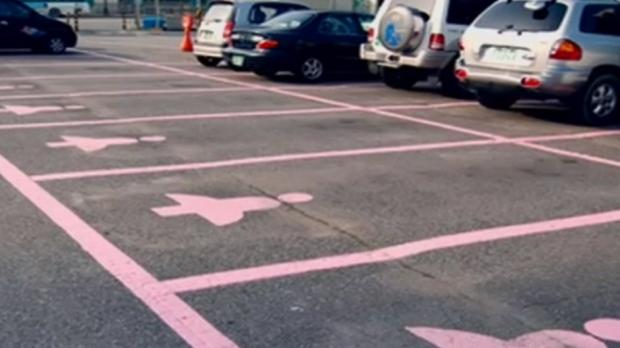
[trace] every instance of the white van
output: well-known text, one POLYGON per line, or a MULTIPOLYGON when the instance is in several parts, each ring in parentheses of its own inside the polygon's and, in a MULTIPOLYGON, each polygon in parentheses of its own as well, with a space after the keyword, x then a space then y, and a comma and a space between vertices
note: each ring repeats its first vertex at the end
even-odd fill
POLYGON ((496 0, 386 0, 381 6, 370 30, 368 43, 361 46, 361 58, 380 65, 381 74, 386 85, 395 88, 409 88, 419 81, 425 80, 431 76, 438 76, 445 91, 449 93, 461 93, 463 89, 454 75, 454 65, 459 53, 459 39, 469 25, 488 7, 496 0))

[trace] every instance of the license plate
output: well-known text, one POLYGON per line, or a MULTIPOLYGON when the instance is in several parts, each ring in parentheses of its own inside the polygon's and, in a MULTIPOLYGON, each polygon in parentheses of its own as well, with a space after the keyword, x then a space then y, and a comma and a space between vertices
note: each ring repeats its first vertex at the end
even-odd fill
POLYGON ((213 33, 214 32, 207 30, 205 30, 201 32, 201 39, 206 40, 207 40, 212 37, 213 33))
POLYGON ((484 52, 482 59, 483 62, 498 64, 507 64, 521 66, 526 66, 531 65, 532 59, 530 58, 527 50, 509 48, 499 47, 488 47, 484 52))
POLYGON ((242 56, 233 56, 232 59, 232 63, 233 65, 238 67, 242 67, 244 63, 244 57, 242 56))

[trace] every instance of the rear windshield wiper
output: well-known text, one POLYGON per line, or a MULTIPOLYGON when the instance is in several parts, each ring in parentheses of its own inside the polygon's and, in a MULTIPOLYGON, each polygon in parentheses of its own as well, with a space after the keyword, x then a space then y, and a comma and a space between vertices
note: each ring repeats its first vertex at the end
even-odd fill
POLYGON ((498 31, 499 34, 501 34, 508 31, 513 31, 517 32, 518 35, 520 35, 524 32, 534 32, 538 30, 531 29, 519 28, 515 28, 514 25, 510 24, 503 28, 498 31))

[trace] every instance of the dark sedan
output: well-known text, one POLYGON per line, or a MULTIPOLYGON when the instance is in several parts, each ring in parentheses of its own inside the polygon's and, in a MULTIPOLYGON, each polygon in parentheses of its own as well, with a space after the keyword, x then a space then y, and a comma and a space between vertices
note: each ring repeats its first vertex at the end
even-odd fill
POLYGON ((19 1, 15 0, 0 0, 0 49, 32 49, 56 54, 65 52, 66 48, 75 46, 78 38, 69 25, 41 15, 19 1))
POLYGON ((316 82, 329 73, 368 72, 368 66, 366 62, 359 59, 359 48, 362 43, 367 41, 367 34, 364 28, 373 20, 372 16, 345 12, 323 12, 308 10, 290 12, 275 18, 252 30, 234 32, 231 38, 231 44, 225 51, 224 56, 229 65, 238 69, 252 70, 258 75, 270 77, 281 71, 289 71, 308 82, 316 82))

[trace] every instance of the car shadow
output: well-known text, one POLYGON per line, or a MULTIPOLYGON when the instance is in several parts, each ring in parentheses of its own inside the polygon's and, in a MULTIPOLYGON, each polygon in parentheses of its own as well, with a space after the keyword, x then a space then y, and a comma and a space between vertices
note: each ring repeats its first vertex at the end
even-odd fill
POLYGON ((584 127, 588 127, 602 129, 615 129, 620 128, 620 120, 614 124, 607 126, 601 126, 597 127, 587 125, 574 116, 568 108, 562 104, 556 101, 524 101, 518 103, 511 109, 513 112, 517 112, 533 119, 569 126, 584 127))

